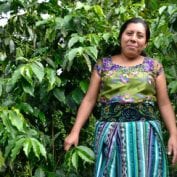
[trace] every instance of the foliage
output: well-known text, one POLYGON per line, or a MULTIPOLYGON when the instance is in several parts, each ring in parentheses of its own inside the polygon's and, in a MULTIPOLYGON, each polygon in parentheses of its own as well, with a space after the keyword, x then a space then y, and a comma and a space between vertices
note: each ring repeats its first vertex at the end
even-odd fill
MULTIPOLYGON (((78 146, 74 148, 67 153, 65 157, 65 161, 64 164, 66 168, 67 166, 67 173, 71 173, 71 171, 76 171, 78 175, 79 174, 84 174, 83 171, 80 171, 78 170, 84 168, 82 167, 82 163, 78 163, 80 162, 78 161, 82 159, 84 162, 83 166, 87 161, 87 163, 92 164, 94 163, 95 155, 94 157, 94 152, 89 148, 85 146, 78 146), (80 165, 80 169, 79 167, 80 165)), ((89 173, 87 170, 87 174, 89 173)))
MULTIPOLYGON (((83 1, 35 0, 0 0, 0 40, 0 104, 0 175, 5 176, 37 177, 74 176, 84 176, 83 172, 86 168, 89 176, 93 176, 92 172, 93 164, 92 146, 95 120, 98 115, 96 109, 83 129, 81 135, 80 146, 74 148, 66 154, 63 149, 63 142, 64 138, 69 131, 75 119, 77 109, 88 87, 90 74, 97 59, 103 56, 110 55, 118 45, 118 34, 120 26, 127 19, 134 16, 139 16, 145 18, 148 22, 151 28, 151 32, 152 36, 146 51, 150 56, 157 58, 163 63, 167 76, 167 80, 170 97, 173 103, 175 109, 177 112, 177 60, 177 25, 177 4, 172 1, 158 1, 154 0, 146 1, 143 0, 139 1, 132 0, 128 1, 87 0, 83 1)), ((164 139, 168 135, 164 129, 164 139)))

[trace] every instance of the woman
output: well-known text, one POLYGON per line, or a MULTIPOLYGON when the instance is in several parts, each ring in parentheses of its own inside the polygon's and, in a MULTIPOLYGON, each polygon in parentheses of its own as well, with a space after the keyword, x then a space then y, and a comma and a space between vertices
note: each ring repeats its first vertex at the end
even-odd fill
POLYGON ((170 135, 168 143, 168 155, 173 155, 172 160, 173 165, 177 162, 177 131, 175 119, 175 115, 168 97, 165 77, 162 65, 157 61, 149 57, 143 56, 143 51, 147 45, 150 36, 150 32, 147 23, 143 20, 139 18, 132 18, 125 23, 121 28, 119 36, 121 50, 118 54, 98 61, 94 68, 91 78, 88 90, 79 108, 76 121, 70 133, 65 140, 64 147, 66 151, 73 145, 77 146, 79 138, 79 133, 82 127, 88 118, 97 100, 101 103, 101 115, 96 124, 94 149, 96 154, 95 173, 95 177, 117 177, 121 176, 130 177, 168 177, 168 167, 167 163, 166 150, 163 144, 160 121, 158 120, 157 105, 170 135))

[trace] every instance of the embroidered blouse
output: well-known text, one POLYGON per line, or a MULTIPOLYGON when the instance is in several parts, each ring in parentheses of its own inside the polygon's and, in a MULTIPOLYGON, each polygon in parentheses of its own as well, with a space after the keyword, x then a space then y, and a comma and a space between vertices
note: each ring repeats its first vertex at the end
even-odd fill
POLYGON ((112 63, 112 59, 113 58, 109 57, 108 58, 104 58, 100 60, 98 60, 94 68, 96 69, 101 78, 101 86, 99 95, 98 100, 101 103, 113 103, 117 102, 122 103, 135 103, 147 101, 151 101, 155 102, 156 100, 156 94, 155 81, 156 77, 161 74, 162 71, 163 73, 163 68, 161 64, 157 61, 153 59, 148 57, 144 57, 144 59, 142 63, 134 66, 121 66, 117 64, 112 63))

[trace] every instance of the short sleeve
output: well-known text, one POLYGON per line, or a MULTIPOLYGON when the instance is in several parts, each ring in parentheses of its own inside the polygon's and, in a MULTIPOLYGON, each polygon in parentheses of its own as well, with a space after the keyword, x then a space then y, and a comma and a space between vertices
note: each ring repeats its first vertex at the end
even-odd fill
POLYGON ((94 68, 97 72, 100 77, 101 75, 103 66, 102 61, 100 58, 95 65, 94 68))
POLYGON ((154 72, 156 77, 157 77, 163 73, 164 71, 163 66, 159 61, 155 61, 154 66, 154 72))

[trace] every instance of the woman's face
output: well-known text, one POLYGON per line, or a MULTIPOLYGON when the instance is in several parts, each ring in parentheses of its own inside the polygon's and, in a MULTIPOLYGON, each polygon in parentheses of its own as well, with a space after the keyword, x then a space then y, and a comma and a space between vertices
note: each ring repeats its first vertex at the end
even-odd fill
POLYGON ((122 34, 121 39, 121 52, 126 56, 131 58, 139 56, 146 46, 147 45, 146 40, 146 32, 145 28, 142 23, 130 23, 127 27, 122 34))

